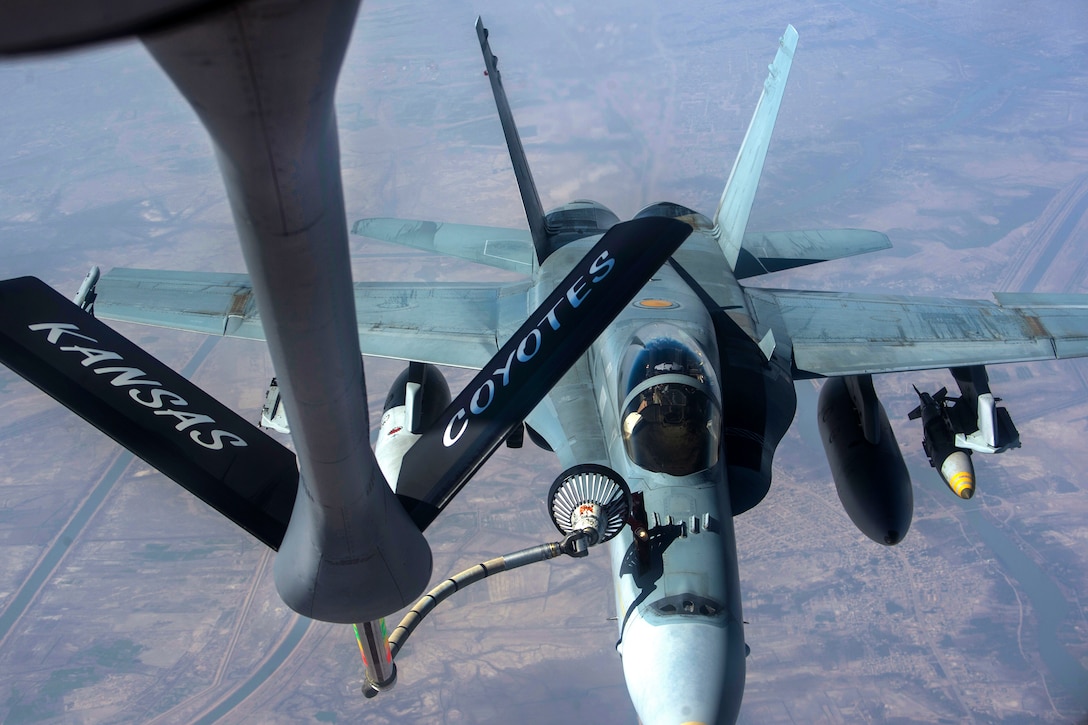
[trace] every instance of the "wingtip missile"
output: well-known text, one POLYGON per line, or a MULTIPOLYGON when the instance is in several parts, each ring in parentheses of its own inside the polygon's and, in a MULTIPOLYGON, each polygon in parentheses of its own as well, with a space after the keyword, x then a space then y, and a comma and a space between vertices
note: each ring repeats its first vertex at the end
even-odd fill
POLYGON ((100 270, 98 266, 93 265, 83 280, 78 291, 71 301, 81 309, 93 313, 93 306, 96 296, 95 289, 100 277, 100 270))

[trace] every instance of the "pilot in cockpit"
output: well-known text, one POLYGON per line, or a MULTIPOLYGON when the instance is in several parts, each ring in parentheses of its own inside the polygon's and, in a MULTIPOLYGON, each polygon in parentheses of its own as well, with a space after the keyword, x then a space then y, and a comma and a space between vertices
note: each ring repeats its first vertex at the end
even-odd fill
POLYGON ((716 462, 720 427, 720 413, 700 357, 688 347, 675 340, 657 339, 642 347, 634 361, 628 380, 629 387, 622 416, 622 430, 625 447, 632 462, 648 470, 675 475, 687 475, 707 468, 716 462))

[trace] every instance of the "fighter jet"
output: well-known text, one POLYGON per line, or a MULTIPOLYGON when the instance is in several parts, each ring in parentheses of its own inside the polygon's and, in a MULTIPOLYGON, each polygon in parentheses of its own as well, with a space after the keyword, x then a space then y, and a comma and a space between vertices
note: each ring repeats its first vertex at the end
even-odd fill
MULTIPOLYGON (((882 545, 896 545, 909 530, 913 504, 909 476, 870 375, 949 367, 976 386, 960 402, 978 415, 929 415, 944 427, 928 453, 975 440, 983 454, 1011 447, 1008 415, 999 418, 983 374, 985 364, 1088 356, 1088 297, 997 294, 997 302, 877 296, 745 287, 741 281, 771 272, 888 248, 887 236, 860 230, 748 233, 748 219, 799 36, 787 26, 717 210, 708 216, 669 201, 650 205, 625 223, 595 201, 575 201, 546 213, 540 203, 485 28, 477 21, 478 37, 527 216, 529 231, 390 219, 361 219, 355 233, 525 274, 519 283, 350 285, 337 235, 337 185, 285 196, 255 180, 263 163, 276 180, 332 183, 325 164, 336 160, 330 100, 318 93, 311 119, 284 140, 236 132, 240 117, 265 118, 257 81, 240 87, 218 71, 234 33, 261 35, 246 20, 157 38, 148 44, 201 113, 215 138, 251 275, 116 269, 83 286, 74 304, 29 277, 0 283, 0 304, 16 313, 1 321, 1 359, 278 551, 275 570, 278 593, 291 608, 314 618, 357 624, 372 693, 392 686, 396 670, 380 618, 417 598, 430 574, 430 555, 423 532, 498 446, 525 436, 554 452, 565 469, 543 501, 563 538, 562 553, 580 554, 607 540, 612 563, 621 659, 632 702, 644 724, 735 722, 744 690, 745 647, 733 518, 761 502, 770 487, 772 458, 796 411, 795 380, 826 377, 819 404, 820 425, 839 496, 857 528, 882 545), (269 342, 278 379, 266 395, 266 420, 293 436, 298 457, 205 395, 85 311, 92 303, 96 316, 269 342), (368 444, 360 353, 410 361, 389 394, 373 451, 368 444), (438 364, 480 370, 459 396, 451 396, 438 364), (301 173, 264 152, 316 156, 301 173), (268 215, 277 204, 314 224, 285 225, 268 215)), ((298 85, 328 77, 321 68, 298 85)))

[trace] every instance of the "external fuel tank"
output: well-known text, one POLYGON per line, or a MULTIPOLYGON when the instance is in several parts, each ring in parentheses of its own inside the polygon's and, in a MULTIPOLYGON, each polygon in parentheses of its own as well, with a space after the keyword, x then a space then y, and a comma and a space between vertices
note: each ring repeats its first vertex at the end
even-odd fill
POLYGON ((818 422, 822 440, 840 501, 851 520, 865 535, 881 544, 894 545, 903 539, 909 529, 913 512, 913 493, 908 472, 886 414, 872 387, 871 376, 854 376, 850 378, 832 378, 826 381, 819 394, 818 422))

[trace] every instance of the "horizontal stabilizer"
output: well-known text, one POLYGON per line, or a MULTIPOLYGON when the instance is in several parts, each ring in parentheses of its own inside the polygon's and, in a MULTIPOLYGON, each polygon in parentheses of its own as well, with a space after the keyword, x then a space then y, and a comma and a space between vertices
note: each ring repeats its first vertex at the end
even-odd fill
POLYGON ((389 218, 369 218, 356 221, 351 232, 355 234, 403 246, 430 251, 528 275, 532 275, 534 248, 532 237, 528 230, 389 218))
POLYGON ((736 279, 743 279, 831 260, 887 249, 892 246, 886 234, 874 231, 850 229, 745 233, 735 268, 736 279))
POLYGON ((648 217, 614 225, 537 308, 404 456, 395 491, 420 529, 426 528, 480 467, 548 393, 693 230, 681 221, 660 217, 648 217))
POLYGON ((839 376, 1015 362, 1039 361, 1088 356, 1088 295, 1048 295, 997 293, 997 302, 930 297, 864 295, 829 292, 746 288, 745 293, 759 325, 774 328, 778 339, 790 341, 797 377, 839 376))
POLYGON ((294 454, 158 360, 36 278, 26 277, 0 281, 0 361, 273 549, 279 549, 297 497, 298 471, 294 454))

